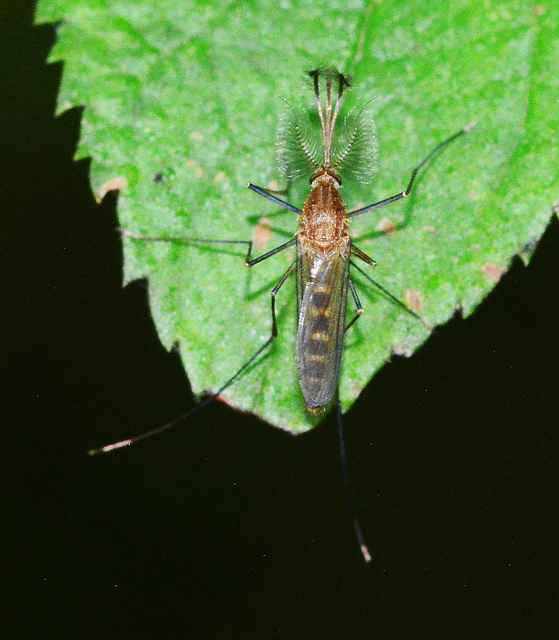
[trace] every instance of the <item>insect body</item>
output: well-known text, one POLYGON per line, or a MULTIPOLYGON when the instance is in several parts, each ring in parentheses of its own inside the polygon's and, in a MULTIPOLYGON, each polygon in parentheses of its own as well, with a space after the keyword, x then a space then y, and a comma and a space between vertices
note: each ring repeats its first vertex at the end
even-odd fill
POLYGON ((337 390, 342 353, 351 246, 344 202, 339 195, 337 177, 324 170, 313 182, 313 189, 304 206, 297 241, 297 290, 298 310, 297 357, 301 387, 309 411, 318 411, 330 402, 337 390))

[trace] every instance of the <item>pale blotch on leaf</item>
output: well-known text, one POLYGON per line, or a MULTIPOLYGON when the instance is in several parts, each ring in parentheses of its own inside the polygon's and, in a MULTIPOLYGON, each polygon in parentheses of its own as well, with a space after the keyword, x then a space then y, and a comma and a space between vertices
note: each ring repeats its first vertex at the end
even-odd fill
POLYGON ((266 217, 262 217, 254 227, 252 235, 252 239, 255 247, 259 249, 263 248, 269 241, 271 237, 272 233, 270 227, 272 221, 266 217))
POLYGON ((413 355, 413 349, 407 345, 403 344, 395 345, 392 349, 392 355, 397 356, 409 358, 413 355))
POLYGON ((396 230, 396 226, 393 221, 386 217, 382 217, 378 223, 375 228, 378 232, 379 231, 383 232, 387 234, 393 234, 396 230))
POLYGON ((487 263, 482 266, 482 270, 484 274, 488 276, 493 282, 497 283, 505 272, 505 269, 495 264, 487 263))
POLYGON ((114 178, 107 181, 100 187, 97 200, 100 202, 102 201, 104 197, 109 191, 120 190, 124 189, 128 184, 127 178, 123 176, 119 176, 114 178))
POLYGON ((407 289, 405 292, 405 300, 407 307, 415 311, 420 311, 423 306, 423 300, 421 294, 417 291, 413 289, 407 289))

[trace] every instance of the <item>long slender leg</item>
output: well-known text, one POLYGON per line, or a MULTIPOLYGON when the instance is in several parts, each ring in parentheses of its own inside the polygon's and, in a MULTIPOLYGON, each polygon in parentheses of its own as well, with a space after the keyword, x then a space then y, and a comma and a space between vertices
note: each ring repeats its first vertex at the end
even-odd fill
POLYGON ((372 284, 391 300, 408 313, 420 321, 426 327, 431 330, 433 329, 433 325, 427 321, 411 309, 401 300, 395 296, 386 289, 367 274, 364 270, 357 266, 354 261, 351 261, 351 265, 358 271, 372 284))
POLYGON ((246 245, 248 248, 245 260, 245 266, 251 267, 295 244, 296 240, 295 238, 254 259, 251 258, 252 254, 253 244, 253 240, 221 240, 202 238, 186 237, 164 236, 153 236, 136 233, 125 229, 118 229, 122 235, 135 240, 176 243, 189 244, 217 244, 228 245, 237 244, 246 245))
POLYGON ((403 191, 395 195, 375 203, 349 213, 347 217, 354 217, 382 207, 391 203, 407 197, 410 193, 413 187, 417 175, 421 168, 430 161, 432 157, 460 136, 470 131, 477 123, 473 122, 461 130, 448 138, 435 147, 413 170, 407 188, 403 191))
POLYGON ((342 416, 342 410, 338 391, 337 398, 337 418, 338 432, 340 447, 340 454, 342 475, 347 503, 350 511, 350 515, 363 558, 367 562, 371 562, 371 556, 364 540, 357 515, 354 496, 350 481, 349 474, 342 416))
POLYGON ((253 241, 251 240, 233 240, 213 239, 192 237, 162 236, 154 236, 133 232, 127 229, 117 228, 121 235, 128 238, 136 240, 173 243, 188 244, 219 244, 228 245, 239 244, 248 246, 248 251, 247 255, 250 255, 252 249, 253 241))
POLYGON ((92 449, 88 451, 88 455, 96 455, 102 453, 106 453, 132 444, 144 439, 147 439, 164 431, 169 430, 187 422, 193 416, 215 401, 216 401, 220 394, 233 384, 259 357, 272 343, 275 336, 271 336, 253 355, 250 359, 243 364, 232 377, 227 380, 218 391, 201 402, 192 409, 166 424, 141 434, 137 436, 98 448, 92 449))
POLYGON ((275 302, 276 296, 278 292, 289 276, 293 271, 296 265, 296 259, 289 267, 282 277, 278 283, 271 292, 271 300, 272 322, 272 340, 276 337, 278 333, 276 319, 275 302))
POLYGON ((351 251, 355 256, 359 258, 364 262, 374 267, 378 266, 378 263, 353 244, 351 246, 351 251))
MULTIPOLYGON (((204 238, 190 237, 158 236, 154 236, 136 233, 128 230, 119 228, 118 230, 122 235, 133 239, 151 241, 168 242, 188 244, 223 244, 227 245, 236 244, 244 244, 248 246, 246 262, 250 262, 250 257, 252 249, 252 241, 246 240, 220 240, 204 238)), ((247 186, 256 193, 289 210, 299 215, 303 212, 299 209, 272 194, 281 192, 276 192, 249 183, 247 186)), ((265 255, 268 257, 281 249, 279 248, 265 255)), ((288 246, 293 243, 289 243, 284 246, 288 246)))
POLYGON ((247 187, 252 190, 256 193, 287 209, 299 215, 303 212, 300 209, 275 196, 268 190, 264 188, 255 185, 251 183, 247 183, 247 187))
POLYGON ((275 299, 278 292, 296 266, 296 260, 289 267, 271 293, 272 330, 270 336, 240 368, 213 394, 192 409, 168 423, 159 427, 134 437, 98 448, 92 449, 87 453, 90 455, 96 455, 102 453, 106 453, 132 444, 183 424, 200 411, 215 401, 228 388, 234 384, 237 380, 260 356, 272 343, 278 334, 275 307, 275 299))
POLYGON ((356 314, 353 318, 345 328, 345 332, 356 322, 363 313, 363 309, 354 284, 350 277, 348 281, 350 290, 357 308, 356 314))
POLYGON ((296 238, 294 238, 289 241, 285 243, 254 259, 251 259, 252 241, 250 243, 249 250, 245 262, 245 267, 251 267, 282 251, 287 248, 294 245, 296 242, 296 238))

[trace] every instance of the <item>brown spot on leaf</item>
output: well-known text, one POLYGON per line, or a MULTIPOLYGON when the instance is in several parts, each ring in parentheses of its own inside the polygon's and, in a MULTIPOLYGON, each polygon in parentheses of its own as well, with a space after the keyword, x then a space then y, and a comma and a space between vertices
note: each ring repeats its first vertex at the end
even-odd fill
POLYGON ((393 221, 386 217, 383 217, 378 223, 375 228, 378 231, 385 232, 383 233, 390 234, 396 232, 396 227, 393 221))
POLYGON ((407 289, 405 292, 405 301, 407 306, 414 311, 420 311, 423 306, 423 302, 421 294, 417 291, 412 289, 407 289))
POLYGON ((269 242, 271 235, 271 231, 269 225, 271 224, 271 220, 266 217, 262 217, 258 222, 253 229, 252 238, 255 248, 259 249, 265 246, 269 242))
POLYGON ((505 269, 504 269, 498 265, 490 263, 487 263, 482 266, 483 273, 487 275, 493 282, 499 282, 500 279, 505 272, 505 269))
POLYGON ((191 135, 191 137, 194 141, 199 142, 203 140, 203 134, 199 132, 193 132, 191 135))

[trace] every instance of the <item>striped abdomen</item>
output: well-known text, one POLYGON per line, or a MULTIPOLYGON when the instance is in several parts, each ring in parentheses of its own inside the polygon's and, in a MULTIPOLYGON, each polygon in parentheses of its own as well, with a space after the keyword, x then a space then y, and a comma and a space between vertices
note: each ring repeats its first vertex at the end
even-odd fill
POLYGON ((346 245, 341 252, 339 247, 326 253, 303 246, 298 238, 297 270, 298 327, 297 334, 297 358, 301 388, 309 410, 317 412, 331 401, 337 390, 340 373, 347 299, 349 258, 349 237, 346 245))

